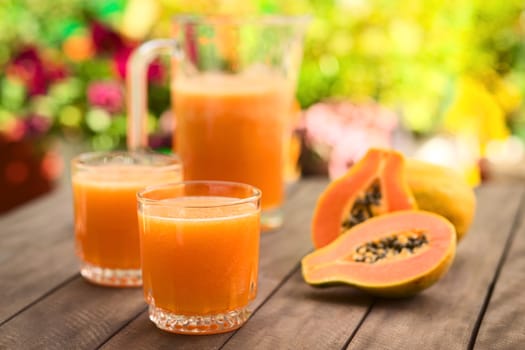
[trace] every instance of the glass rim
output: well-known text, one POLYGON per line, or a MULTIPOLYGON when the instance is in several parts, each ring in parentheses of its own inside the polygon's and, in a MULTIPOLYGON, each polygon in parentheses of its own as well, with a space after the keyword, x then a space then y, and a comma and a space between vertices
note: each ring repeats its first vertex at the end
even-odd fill
POLYGON ((92 151, 80 153, 71 159, 71 164, 78 170, 84 170, 97 169, 106 164, 112 164, 103 162, 97 163, 90 163, 90 162, 99 158, 101 159, 105 156, 117 157, 120 156, 143 157, 144 158, 149 157, 158 160, 165 161, 161 164, 133 163, 113 163, 116 165, 148 166, 151 166, 163 170, 181 169, 183 164, 180 158, 175 154, 170 155, 158 153, 150 151, 139 151, 117 150, 113 150, 111 151, 92 151))
POLYGON ((176 23, 185 24, 205 24, 228 25, 262 25, 275 26, 308 24, 312 20, 313 16, 308 14, 292 15, 280 15, 276 14, 250 15, 243 16, 237 15, 203 15, 187 13, 182 13, 172 16, 172 21, 176 23))
POLYGON ((177 206, 182 208, 197 209, 214 208, 221 207, 234 206, 260 200, 261 199, 262 191, 255 186, 244 183, 231 181, 209 180, 186 180, 184 181, 173 182, 148 186, 137 192, 137 199, 140 204, 145 204, 162 205, 177 206), (251 194, 244 198, 235 198, 236 200, 230 202, 205 205, 198 205, 176 204, 172 202, 167 203, 166 200, 172 198, 156 199, 147 198, 146 195, 151 192, 158 190, 173 188, 180 186, 193 185, 200 185, 211 184, 241 187, 250 190, 251 194))

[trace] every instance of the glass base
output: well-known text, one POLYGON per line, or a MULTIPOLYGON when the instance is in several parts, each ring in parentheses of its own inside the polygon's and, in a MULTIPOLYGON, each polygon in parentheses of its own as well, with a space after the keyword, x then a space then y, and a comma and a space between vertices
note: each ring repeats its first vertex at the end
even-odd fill
POLYGON ((276 230, 280 228, 283 224, 283 212, 281 208, 273 208, 275 209, 262 210, 261 215, 261 231, 266 232, 276 230))
POLYGON ((141 270, 139 269, 118 269, 102 268, 82 261, 80 269, 80 273, 84 278, 93 283, 106 286, 123 287, 137 287, 142 285, 141 270))
POLYGON ((157 307, 153 305, 149 305, 149 318, 157 327, 165 331, 181 334, 191 334, 195 335, 223 333, 235 330, 242 326, 246 322, 250 315, 247 307, 238 309, 224 313, 212 315, 197 316, 181 315, 175 314, 157 307))

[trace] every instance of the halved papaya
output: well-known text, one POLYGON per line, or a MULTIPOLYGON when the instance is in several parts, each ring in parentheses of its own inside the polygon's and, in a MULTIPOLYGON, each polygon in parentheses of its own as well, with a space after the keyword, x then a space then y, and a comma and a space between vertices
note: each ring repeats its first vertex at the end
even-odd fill
POLYGON ((403 155, 393 150, 381 149, 370 149, 362 159, 353 165, 345 175, 329 184, 319 198, 313 215, 312 226, 312 240, 315 248, 320 248, 330 243, 346 230, 374 216, 397 210, 416 209, 416 203, 405 180, 404 161, 403 155))
POLYGON ((328 245, 311 253, 302 259, 302 273, 306 282, 313 285, 349 284, 375 295, 386 297, 403 297, 413 295, 432 285, 447 272, 454 258, 456 249, 456 235, 454 226, 445 218, 433 213, 417 210, 409 210, 390 213, 370 219, 352 228, 328 245))

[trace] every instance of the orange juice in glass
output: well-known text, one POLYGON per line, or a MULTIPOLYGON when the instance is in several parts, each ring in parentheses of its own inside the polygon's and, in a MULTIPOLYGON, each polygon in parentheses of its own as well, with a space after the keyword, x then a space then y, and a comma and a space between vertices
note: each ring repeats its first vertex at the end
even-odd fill
POLYGON ((263 230, 279 228, 283 220, 281 208, 284 200, 284 171, 286 143, 289 132, 287 125, 294 102, 295 85, 302 54, 302 42, 308 17, 298 16, 264 16, 260 17, 202 16, 175 16, 174 23, 174 38, 153 40, 142 45, 133 53, 129 67, 130 117, 128 127, 128 145, 131 150, 146 147, 145 108, 145 75, 147 64, 162 51, 169 50, 173 53, 172 101, 175 113, 177 126, 173 150, 179 154, 185 166, 184 175, 186 180, 224 180, 246 183, 260 188, 262 192, 262 211, 261 222, 263 230))
POLYGON ((149 187, 138 193, 143 285, 145 298, 149 306, 149 317, 160 329, 183 334, 206 334, 228 332, 241 326, 249 316, 248 305, 256 297, 259 250, 260 222, 260 191, 252 186, 238 183, 214 181, 188 181, 174 184, 149 187))
POLYGON ((75 219, 75 233, 76 251, 81 263, 80 272, 83 277, 94 283, 111 286, 141 286, 140 253, 136 196, 137 191, 149 185, 178 181, 182 179, 182 167, 178 158, 159 154, 120 152, 115 152, 98 152, 82 154, 72 160, 72 181, 75 219))

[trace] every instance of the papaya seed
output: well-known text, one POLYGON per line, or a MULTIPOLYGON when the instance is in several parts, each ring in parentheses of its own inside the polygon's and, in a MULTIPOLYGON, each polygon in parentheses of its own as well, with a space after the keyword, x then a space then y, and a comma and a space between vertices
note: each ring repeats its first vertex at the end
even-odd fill
POLYGON ((348 216, 341 224, 342 231, 349 229, 358 224, 363 222, 368 219, 374 217, 374 207, 380 206, 382 197, 380 183, 379 185, 379 180, 375 180, 369 188, 365 191, 363 195, 356 198, 348 216))
POLYGON ((374 263, 383 259, 388 259, 398 255, 405 257, 415 254, 420 249, 429 243, 427 238, 423 230, 416 229, 409 232, 402 232, 369 242, 364 243, 355 249, 354 253, 350 256, 350 260, 362 263, 374 263))

